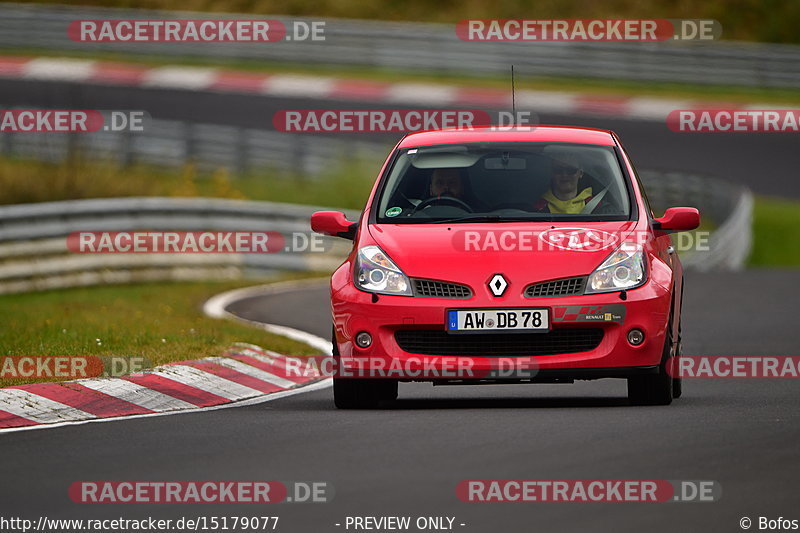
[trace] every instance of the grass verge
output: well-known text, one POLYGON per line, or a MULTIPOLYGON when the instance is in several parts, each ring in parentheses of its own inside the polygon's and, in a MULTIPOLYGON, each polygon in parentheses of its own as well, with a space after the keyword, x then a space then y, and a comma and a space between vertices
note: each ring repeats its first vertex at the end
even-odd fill
MULTIPOLYGON (((245 342, 260 345, 287 355, 310 355, 318 352, 304 344, 235 322, 208 318, 202 313, 201 306, 209 297, 227 290, 252 285, 252 282, 240 282, 163 283, 79 288, 0 296, 0 344, 3 356, 108 356, 143 357, 154 366, 168 362, 218 356, 234 342, 245 342)), ((33 382, 25 379, 0 379, 0 387, 33 382)))
MULTIPOLYGON (((353 0, 164 0, 80 0, 80 4, 113 7, 225 12, 259 14, 280 14, 318 18, 336 17, 398 21, 403 20, 452 23, 469 18, 489 19, 532 18, 544 19, 635 18, 664 18, 717 19, 723 27, 723 38, 730 39, 775 42, 800 42, 796 30, 800 22, 800 8, 796 2, 753 0, 709 0, 705 2, 676 2, 672 0, 616 0, 612 2, 597 2, 590 0, 549 1, 537 2, 534 9, 530 3, 519 0, 496 0, 491 2, 442 0, 434 4, 427 0, 408 0, 401 2, 390 0, 376 0, 369 2, 353 0)), ((53 3, 55 0, 32 0, 36 3, 53 3)))
POLYGON ((0 205, 94 198, 138 196, 210 197, 257 200, 340 207, 350 209, 362 209, 374 180, 375 168, 355 162, 332 166, 331 171, 317 179, 310 180, 301 176, 283 175, 266 169, 241 176, 233 176, 224 169, 208 172, 200 172, 192 165, 177 169, 141 165, 126 167, 100 161, 71 161, 56 163, 0 158, 0 205))
POLYGON ((778 198, 760 196, 755 199, 753 230, 753 246, 748 266, 767 267, 795 267, 800 266, 800 201, 787 200, 778 198))

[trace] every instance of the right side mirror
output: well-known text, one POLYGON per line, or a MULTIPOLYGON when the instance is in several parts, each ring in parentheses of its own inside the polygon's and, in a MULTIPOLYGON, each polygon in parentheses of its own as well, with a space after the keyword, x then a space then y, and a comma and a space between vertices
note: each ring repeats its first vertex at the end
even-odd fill
POLYGON ((699 227, 700 223, 700 214, 697 208, 689 207, 674 207, 666 210, 663 216, 654 220, 655 224, 655 229, 666 232, 676 232, 693 230, 699 227))

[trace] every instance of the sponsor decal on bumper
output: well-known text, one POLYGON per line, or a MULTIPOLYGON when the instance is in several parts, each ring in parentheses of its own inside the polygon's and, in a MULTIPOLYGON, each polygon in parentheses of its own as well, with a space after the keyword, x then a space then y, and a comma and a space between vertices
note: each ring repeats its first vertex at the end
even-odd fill
POLYGON ((552 322, 557 323, 600 322, 608 322, 623 323, 626 315, 626 307, 621 304, 612 304, 610 305, 590 305, 568 306, 554 306, 553 311, 552 322))

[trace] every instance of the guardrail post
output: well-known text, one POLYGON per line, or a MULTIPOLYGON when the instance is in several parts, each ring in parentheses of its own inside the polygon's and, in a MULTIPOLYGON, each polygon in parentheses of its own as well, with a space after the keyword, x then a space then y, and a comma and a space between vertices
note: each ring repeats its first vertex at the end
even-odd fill
POLYGON ((184 156, 183 165, 195 159, 196 151, 193 123, 187 122, 183 123, 184 156))
POLYGON ((9 133, 0 133, 0 154, 7 155, 12 155, 13 151, 13 134, 9 133))
POLYGON ((133 162, 133 145, 132 132, 125 130, 127 131, 119 132, 120 138, 118 155, 119 153, 118 162, 122 167, 129 167, 133 162))
POLYGON ((247 143, 247 136, 245 128, 237 128, 234 147, 235 151, 235 156, 234 167, 238 176, 243 176, 250 170, 249 157, 249 151, 247 143))

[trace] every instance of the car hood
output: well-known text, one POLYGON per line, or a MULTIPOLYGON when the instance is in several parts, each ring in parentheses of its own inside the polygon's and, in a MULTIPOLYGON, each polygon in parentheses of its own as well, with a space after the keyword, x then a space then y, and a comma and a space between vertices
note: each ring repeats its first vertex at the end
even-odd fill
POLYGON ((614 221, 585 223, 478 223, 442 224, 375 224, 368 226, 370 236, 409 277, 433 279, 463 283, 473 286, 486 283, 493 275, 501 272, 510 284, 526 284, 555 279, 588 275, 635 229, 637 221, 614 221))

